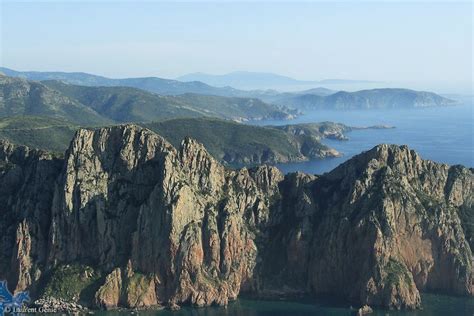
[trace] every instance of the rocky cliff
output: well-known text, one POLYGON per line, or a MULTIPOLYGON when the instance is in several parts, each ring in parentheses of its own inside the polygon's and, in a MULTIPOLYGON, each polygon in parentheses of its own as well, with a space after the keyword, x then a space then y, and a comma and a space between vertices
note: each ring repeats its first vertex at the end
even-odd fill
POLYGON ((420 306, 420 291, 440 291, 462 295, 473 295, 472 247, 473 243, 473 170, 458 166, 447 166, 423 160, 414 152, 405 147, 381 145, 350 160, 331 172, 320 177, 301 174, 282 175, 275 167, 263 166, 253 169, 227 170, 209 155, 203 146, 191 139, 185 139, 178 149, 153 132, 131 125, 117 127, 78 131, 62 159, 41 152, 0 142, 0 228, 3 232, 0 250, 0 277, 17 290, 29 289, 34 296, 53 295, 103 308, 126 307, 141 308, 159 305, 174 307, 181 304, 204 306, 214 304, 225 305, 243 292, 255 295, 304 293, 309 295, 334 294, 361 305, 367 304, 396 308, 416 308, 420 306))
POLYGON ((473 281, 472 252, 468 242, 471 238, 471 233, 467 228, 473 217, 473 171, 459 166, 449 166, 423 160, 414 152, 405 147, 382 145, 353 158, 329 173, 316 179, 307 175, 297 174, 287 176, 282 183, 283 191, 278 214, 282 219, 270 230, 273 237, 264 258, 269 260, 261 271, 272 271, 264 274, 264 284, 269 290, 289 286, 296 290, 318 294, 338 294, 360 304, 379 305, 394 308, 415 308, 420 306, 419 291, 437 291, 461 295, 473 295, 473 281), (285 252, 278 251, 283 243, 285 252))

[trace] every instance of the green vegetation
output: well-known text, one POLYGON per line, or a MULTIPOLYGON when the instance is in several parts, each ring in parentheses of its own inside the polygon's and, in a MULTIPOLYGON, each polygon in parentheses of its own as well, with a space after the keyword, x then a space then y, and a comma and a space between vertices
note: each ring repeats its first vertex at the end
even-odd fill
POLYGON ((63 265, 65 266, 60 266, 53 270, 47 281, 43 292, 43 296, 64 299, 68 301, 72 301, 87 300, 91 294, 89 292, 94 293, 91 289, 96 287, 95 283, 99 283, 101 276, 90 267, 82 265, 63 265))
POLYGON ((469 244, 471 249, 474 249, 474 210, 472 205, 462 205, 459 209, 459 213, 458 213, 461 220, 461 224, 464 230, 466 239, 467 240, 469 244))
POLYGON ((67 148, 74 134, 78 127, 66 121, 53 118, 29 116, 14 116, 16 117, 0 118, 0 139, 4 139, 16 144, 25 145, 29 147, 42 149, 59 153, 63 153, 67 148))
POLYGON ((259 99, 255 98, 227 97, 195 94, 184 94, 175 98, 182 101, 182 102, 191 104, 195 107, 201 109, 207 113, 215 113, 214 117, 229 118, 236 120, 259 119, 270 117, 277 119, 285 119, 290 117, 291 113, 297 113, 284 108, 279 108, 264 102, 259 99))
POLYGON ((271 128, 245 125, 229 121, 207 118, 201 118, 199 119, 181 119, 145 124, 142 125, 148 128, 163 136, 175 146, 178 146, 185 137, 189 136, 204 144, 207 150, 216 158, 228 162, 244 162, 246 159, 249 162, 259 162, 259 160, 268 160, 258 158, 271 154, 297 158, 300 155, 297 147, 291 141, 291 137, 287 134, 281 131, 271 128))
POLYGON ((66 84, 58 81, 45 81, 44 84, 51 88, 61 92, 64 95, 88 106, 99 114, 116 122, 139 122, 171 118, 205 116, 199 109, 195 109, 190 105, 180 101, 170 96, 162 96, 133 88, 125 87, 91 87, 66 84))
POLYGON ((95 87, 77 86, 56 81, 43 81, 44 84, 66 96, 79 102, 92 109, 100 115, 116 122, 147 122, 166 119, 189 117, 198 117, 209 116, 237 120, 245 119, 276 118, 286 118, 289 110, 282 110, 276 106, 265 103, 257 99, 245 98, 233 98, 195 94, 188 94, 177 96, 165 96, 130 87, 95 87))
POLYGON ((38 82, 28 81, 21 79, 7 77, 0 75, 0 117, 8 117, 22 115, 26 115, 45 116, 64 120, 78 124, 89 125, 103 125, 112 122, 108 119, 101 116, 93 110, 82 104, 76 100, 69 98, 57 91, 49 88, 38 82))
POLYGON ((134 272, 132 276, 126 278, 125 283, 126 289, 125 293, 128 293, 128 301, 133 305, 143 300, 143 296, 148 293, 151 286, 155 286, 152 282, 153 276, 147 276, 138 272, 134 272))
POLYGON ((193 117, 215 117, 236 120, 271 118, 279 119, 288 117, 291 111, 278 106, 265 103, 257 99, 245 98, 233 98, 214 96, 204 96, 196 94, 189 94, 178 96, 165 96, 129 87, 97 87, 72 85, 57 81, 45 81, 41 82, 29 81, 19 78, 13 78, 0 75, 0 117, 7 117, 23 115, 45 116, 64 120, 74 124, 86 126, 95 126, 127 122, 147 122, 174 118, 193 117))
POLYGON ((385 265, 385 270, 387 274, 386 279, 386 284, 388 285, 392 284, 393 285, 400 285, 401 280, 402 281, 406 284, 410 284, 412 282, 412 278, 410 273, 407 269, 405 265, 396 260, 392 258, 389 258, 389 259, 386 266, 385 265))
POLYGON ((365 109, 388 109, 439 106, 443 106, 456 105, 455 101, 451 100, 430 92, 417 91, 406 89, 387 89, 376 89, 351 92, 340 91, 336 93, 328 95, 304 94, 287 94, 273 100, 274 103, 288 106, 300 109, 315 109, 338 110, 365 109))
POLYGON ((367 109, 408 108, 434 106, 447 106, 456 104, 456 102, 431 92, 417 91, 406 89, 395 89, 391 88, 364 90, 353 92, 340 91, 338 92, 323 88, 318 88, 296 92, 280 92, 273 90, 256 90, 248 91, 235 89, 231 87, 214 87, 199 81, 184 82, 153 77, 139 78, 112 79, 85 73, 45 72, 22 72, 0 67, 0 71, 9 76, 25 78, 31 80, 58 80, 72 84, 84 86, 119 87, 127 87, 136 88, 164 95, 181 95, 189 93, 210 96, 257 98, 270 103, 298 109, 325 109, 334 110, 367 109))
POLYGON ((141 125, 163 136, 175 146, 179 146, 180 142, 187 136, 191 137, 202 143, 211 154, 216 158, 227 163, 269 163, 312 159, 324 157, 331 149, 321 143, 320 139, 324 137, 322 133, 313 133, 309 131, 304 135, 295 134, 287 131, 284 127, 261 127, 241 124, 229 121, 209 118, 200 118, 196 119, 180 119, 157 122, 141 125))
POLYGON ((127 279, 127 286, 128 292, 135 293, 142 292, 140 291, 145 291, 148 287, 150 282, 150 278, 140 273, 136 272, 134 272, 132 276, 127 279))
POLYGON ((282 130, 288 133, 290 133, 296 136, 300 136, 304 135, 317 137, 318 139, 325 138, 332 138, 342 140, 346 140, 344 133, 352 130, 353 128, 340 123, 328 122, 321 122, 319 123, 291 124, 287 125, 277 126, 272 126, 273 128, 282 130))
POLYGON ((284 118, 288 116, 287 110, 282 110, 273 105, 267 104, 257 99, 245 98, 231 98, 219 96, 208 96, 196 94, 188 94, 177 96, 164 96, 129 87, 90 87, 67 84, 57 81, 44 81, 45 85, 91 108, 101 115, 117 122, 146 122, 174 118, 210 116, 235 120, 248 119, 258 119, 267 117, 276 118, 284 118))
POLYGON ((186 93, 197 93, 209 95, 234 96, 247 96, 245 91, 237 90, 229 87, 219 88, 211 86, 201 82, 184 82, 154 77, 135 78, 113 79, 81 72, 70 73, 62 72, 22 72, 2 67, 0 67, 0 72, 12 77, 19 77, 31 80, 41 81, 46 80, 59 80, 70 84, 86 86, 95 86, 110 87, 115 86, 139 88, 148 91, 165 95, 178 95, 186 93))
MULTIPOLYGON (((306 132, 302 134, 296 132, 298 125, 293 125, 289 127, 261 127, 241 124, 231 121, 212 118, 190 118, 188 119, 176 119, 150 123, 144 123, 138 124, 161 135, 178 148, 182 140, 187 137, 191 137, 203 144, 206 148, 216 159, 231 164, 252 163, 269 163, 320 158, 326 156, 331 149, 320 143, 320 139, 326 137, 326 132, 340 125, 332 123, 302 125, 306 132)), ((75 132, 80 127, 66 121, 52 118, 29 116, 17 116, 0 119, 0 138, 15 143, 59 153, 63 153, 67 148, 75 132)))

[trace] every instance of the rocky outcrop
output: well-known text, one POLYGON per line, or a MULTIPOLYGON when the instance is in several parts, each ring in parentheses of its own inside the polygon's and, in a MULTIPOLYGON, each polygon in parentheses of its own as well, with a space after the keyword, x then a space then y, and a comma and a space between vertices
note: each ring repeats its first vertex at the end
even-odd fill
POLYGON ((130 262, 126 269, 115 268, 111 273, 106 276, 104 285, 103 283, 95 294, 94 304, 95 306, 107 309, 112 309, 118 306, 123 306, 128 308, 139 309, 159 306, 158 305, 157 296, 155 289, 156 287, 155 278, 134 272, 131 266, 131 262, 130 262))
POLYGON ((89 278, 77 300, 103 308, 144 308, 162 305, 174 307, 181 304, 190 304, 198 306, 225 305, 244 291, 253 295, 305 293, 312 295, 337 294, 357 304, 398 308, 415 308, 420 306, 420 291, 441 291, 462 295, 472 295, 472 229, 473 171, 459 166, 452 167, 423 160, 415 153, 404 147, 381 145, 348 161, 331 172, 319 177, 299 173, 283 176, 275 167, 263 166, 251 169, 228 170, 211 157, 202 145, 188 138, 177 149, 155 133, 132 125, 78 131, 63 159, 54 158, 47 154, 4 143, 0 145, 0 194, 1 228, 5 233, 1 240, 0 277, 7 278, 17 290, 29 288, 41 294, 40 284, 48 283, 50 271, 64 265, 77 264, 93 267, 102 277, 89 278))
POLYGON ((90 313, 87 308, 78 304, 74 302, 69 302, 62 299, 57 299, 53 297, 47 297, 45 298, 41 298, 33 302, 33 306, 38 310, 49 313, 61 313, 78 315, 83 314, 90 313))
POLYGON ((473 171, 459 166, 451 167, 423 160, 414 152, 405 147, 381 145, 346 162, 328 174, 313 180, 304 175, 288 176, 283 183, 293 191, 285 189, 288 195, 282 198, 280 209, 284 217, 273 229, 272 250, 265 258, 270 258, 261 271, 279 270, 278 282, 275 286, 273 272, 264 276, 269 289, 296 280, 294 286, 302 291, 307 291, 317 294, 336 293, 360 304, 387 306, 393 308, 415 308, 420 306, 419 290, 444 292, 462 295, 473 295, 472 253, 463 230, 459 210, 466 209, 472 221, 473 211, 473 171), (283 244, 287 252, 279 255, 275 249, 283 244), (302 262, 297 269, 287 269, 294 266, 296 260, 302 262))
POLYGON ((373 313, 373 311, 371 307, 367 305, 362 306, 364 307, 359 308, 357 312, 357 316, 361 316, 366 315, 373 313))
POLYGON ((9 281, 9 284, 15 286, 14 290, 23 290, 27 288, 34 290, 35 285, 41 276, 40 266, 46 263, 48 237, 51 220, 50 209, 53 196, 52 188, 62 164, 61 160, 55 158, 50 154, 41 151, 31 150, 25 147, 18 147, 0 140, 0 230, 2 234, 0 241, 0 279, 9 281))

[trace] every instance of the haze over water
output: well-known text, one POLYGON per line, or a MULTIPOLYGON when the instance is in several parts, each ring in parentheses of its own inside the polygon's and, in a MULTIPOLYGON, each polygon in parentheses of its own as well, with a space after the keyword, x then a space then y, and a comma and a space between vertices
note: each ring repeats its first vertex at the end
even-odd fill
POLYGON ((386 143, 390 144, 407 145, 418 152, 422 158, 452 165, 459 164, 469 167, 474 167, 474 133, 473 104, 458 105, 460 106, 417 109, 357 111, 306 111, 305 114, 292 121, 260 121, 251 123, 258 125, 279 125, 328 121, 338 122, 357 127, 385 124, 396 127, 392 129, 377 129, 357 130, 347 133, 348 141, 326 139, 322 142, 344 154, 342 158, 331 158, 306 162, 278 164, 277 166, 285 173, 299 171, 315 174, 319 174, 330 171, 353 156, 363 151, 368 150, 379 144, 386 143))

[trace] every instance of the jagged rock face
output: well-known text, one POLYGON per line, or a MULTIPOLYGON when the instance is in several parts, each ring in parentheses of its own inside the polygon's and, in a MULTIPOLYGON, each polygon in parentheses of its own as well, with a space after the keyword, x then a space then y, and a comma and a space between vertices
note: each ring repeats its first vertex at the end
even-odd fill
POLYGON ((460 208, 473 216, 473 171, 459 166, 451 167, 423 160, 414 152, 405 147, 381 145, 368 152, 356 157, 327 174, 314 180, 302 175, 288 177, 283 183, 287 196, 282 197, 280 211, 285 219, 272 228, 277 238, 271 239, 275 248, 284 244, 287 252, 275 259, 273 250, 266 258, 270 258, 264 270, 275 269, 280 271, 277 285, 271 282, 272 274, 266 276, 268 290, 292 282, 295 289, 320 294, 326 293, 337 294, 362 304, 379 305, 397 308, 414 308, 420 305, 419 290, 440 291, 462 295, 473 295, 473 280, 472 253, 466 238, 459 215, 460 208), (295 264, 295 256, 301 262, 296 269, 287 269, 295 264))
POLYGON ((420 305, 419 290, 433 290, 472 296, 472 255, 469 242, 473 241, 473 171, 459 166, 450 167, 423 160, 407 148, 382 145, 352 159, 328 174, 318 177, 299 173, 283 176, 276 168, 264 166, 253 169, 227 170, 209 155, 203 146, 187 138, 177 150, 154 132, 133 126, 122 126, 95 130, 79 130, 63 159, 55 159, 48 154, 0 143, 0 211, 2 232, 0 263, 0 277, 7 277, 19 289, 34 289, 55 266, 78 263, 91 266, 103 274, 93 297, 94 306, 106 308, 121 306, 136 308, 164 304, 224 305, 243 291, 259 294, 272 293, 288 294, 299 292, 317 295, 325 293, 340 295, 357 303, 398 308, 414 308, 420 305))
POLYGON ((0 142, 0 230, 2 234, 0 241, 0 279, 8 280, 10 285, 15 284, 16 290, 24 290, 40 279, 41 273, 39 266, 45 263, 46 259, 49 227, 51 220, 49 211, 53 195, 52 186, 61 167, 61 161, 42 151, 31 150, 25 147, 17 147, 5 142, 0 142))
POLYGON ((94 265, 105 265, 108 269, 126 263, 131 253, 131 235, 136 229, 136 223, 141 205, 145 204, 157 183, 163 181, 163 171, 171 161, 175 149, 158 136, 143 130, 128 128, 116 129, 111 128, 95 131, 82 129, 78 132, 66 154, 64 167, 55 190, 55 197, 52 209, 53 216, 50 241, 51 245, 50 260, 62 262, 68 260, 79 261, 94 265))
MULTIPOLYGON (((259 225, 263 225, 268 215, 268 200, 276 189, 280 174, 272 168, 264 167, 252 173, 245 169, 235 172, 228 172, 209 155, 201 145, 190 139, 186 139, 180 149, 176 150, 162 138, 147 130, 128 126, 120 129, 114 128, 102 129, 97 131, 81 130, 74 139, 65 157, 65 166, 59 178, 53 203, 49 259, 51 263, 76 261, 109 269, 124 266, 130 258, 134 269, 157 277, 158 302, 190 302, 197 305, 226 304, 229 298, 236 298, 241 286, 250 282, 257 255, 254 238, 259 225)), ((107 294, 115 299, 106 298, 103 305, 109 307, 114 302, 119 302, 116 296, 107 294)))
MULTIPOLYGON (((349 218, 355 217, 354 224, 375 229, 374 257, 380 270, 376 273, 390 281, 394 272, 387 268, 397 268, 409 277, 404 280, 411 293, 417 294, 415 289, 443 291, 458 294, 472 294, 473 271, 472 266, 472 253, 464 234, 459 216, 459 208, 468 208, 473 215, 473 185, 474 179, 472 171, 458 166, 451 167, 423 160, 414 152, 405 147, 396 147, 380 146, 366 154, 356 158, 355 163, 343 165, 328 176, 328 180, 337 185, 337 191, 347 188, 349 192, 340 203, 343 209, 350 211, 349 218), (366 211, 361 214, 360 210, 366 211)), ((398 282, 384 282, 392 292, 400 292, 403 284, 402 279, 398 282)), ((368 294, 367 304, 374 300, 378 304, 381 288, 374 295, 368 294)), ((403 296, 396 301, 390 301, 395 306, 404 305, 403 296)), ((413 303, 418 300, 417 295, 411 295, 413 303)), ((374 274, 373 280, 377 279, 374 274)))

